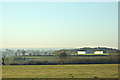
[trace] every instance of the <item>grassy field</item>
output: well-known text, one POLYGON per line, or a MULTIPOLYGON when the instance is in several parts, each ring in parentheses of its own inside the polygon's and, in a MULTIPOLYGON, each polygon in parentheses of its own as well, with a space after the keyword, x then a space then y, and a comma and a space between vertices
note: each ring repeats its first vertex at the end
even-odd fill
POLYGON ((84 64, 82 65, 6 65, 2 67, 2 77, 5 78, 71 78, 73 76, 75 78, 94 78, 94 76, 98 77, 99 78, 117 78, 118 76, 118 64, 84 64))
MULTIPOLYGON (((54 60, 59 59, 59 56, 53 55, 55 56, 25 56, 25 58, 31 59, 35 58, 33 59, 38 59, 51 61, 56 61, 54 60)), ((94 56, 95 55, 93 54, 84 54, 82 55, 87 55, 83 57, 84 56, 81 56, 77 55, 79 56, 70 55, 67 57, 71 57, 84 58, 89 58, 102 57, 107 57, 105 56, 100 55, 102 56, 94 56), (93 56, 87 56, 88 55, 93 55, 93 56)), ((24 56, 20 57, 23 58, 24 58, 24 56)), ((108 54, 103 54, 106 55, 108 54)), ((98 53, 97 55, 99 55, 98 53)))
MULTIPOLYGON (((36 59, 47 60, 55 60, 59 58, 58 56, 25 56, 25 57, 26 58, 30 59, 30 58, 34 59, 32 58, 36 59)), ((107 57, 105 56, 90 56, 90 57, 86 55, 85 57, 81 56, 83 57, 79 56, 71 56, 73 55, 67 57, 72 57, 85 58, 89 58, 102 57, 107 57)), ((24 58, 24 57, 23 55, 21 58, 24 58)))
MULTIPOLYGON (((25 56, 25 58, 30 59, 40 60, 45 61, 56 61, 56 59, 60 58, 57 56, 25 56)), ((22 58, 24 58, 23 56, 22 58)))
POLYGON ((117 62, 117 54, 111 54, 107 56, 107 55, 102 56, 104 55, 71 55, 67 56, 67 58, 63 60, 61 60, 59 56, 55 55, 54 56, 50 55, 52 56, 48 55, 36 56, 20 56, 6 57, 4 60, 5 65, 19 64, 23 65, 22 64, 30 65, 28 64, 44 65, 47 64, 51 65, 56 64, 81 64, 85 63, 89 64, 93 63, 91 64, 116 64, 117 62))
MULTIPOLYGON (((59 58, 60 57, 55 55, 53 56, 25 56, 25 59, 28 61, 32 60, 35 61, 47 61, 52 62, 52 61, 56 62, 59 58)), ((67 57, 70 58, 100 58, 103 57, 101 58, 106 57, 108 56, 74 56, 71 55, 67 57)), ((24 58, 24 56, 20 57, 23 58, 24 58)))

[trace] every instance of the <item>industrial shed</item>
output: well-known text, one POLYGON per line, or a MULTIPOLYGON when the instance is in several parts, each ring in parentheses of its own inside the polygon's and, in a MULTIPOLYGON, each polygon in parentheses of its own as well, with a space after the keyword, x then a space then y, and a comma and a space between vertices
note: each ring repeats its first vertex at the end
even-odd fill
POLYGON ((101 51, 95 51, 94 54, 103 54, 105 52, 101 51))
POLYGON ((84 50, 78 50, 78 54, 86 54, 86 51, 84 50))

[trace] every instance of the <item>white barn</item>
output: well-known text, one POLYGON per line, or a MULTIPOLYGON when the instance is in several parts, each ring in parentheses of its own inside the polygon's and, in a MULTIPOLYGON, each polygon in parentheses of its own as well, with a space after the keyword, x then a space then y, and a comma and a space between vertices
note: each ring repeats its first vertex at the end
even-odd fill
POLYGON ((26 55, 26 56, 30 54, 28 53, 23 54, 26 55))
POLYGON ((86 51, 78 51, 78 54, 86 54, 86 51))
POLYGON ((94 54, 103 54, 103 51, 95 51, 94 54))

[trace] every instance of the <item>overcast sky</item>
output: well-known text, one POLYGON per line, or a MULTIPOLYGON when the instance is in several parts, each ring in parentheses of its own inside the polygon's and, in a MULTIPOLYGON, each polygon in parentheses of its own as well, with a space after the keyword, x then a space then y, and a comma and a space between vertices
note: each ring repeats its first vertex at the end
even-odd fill
POLYGON ((64 47, 74 47, 72 48, 87 46, 93 47, 94 46, 105 46, 110 47, 117 48, 118 42, 118 10, 117 12, 118 8, 117 2, 70 2, 72 3, 66 2, 9 2, 11 3, 7 2, 6 3, 2 3, 2 47, 7 48, 35 48, 43 48, 64 47))

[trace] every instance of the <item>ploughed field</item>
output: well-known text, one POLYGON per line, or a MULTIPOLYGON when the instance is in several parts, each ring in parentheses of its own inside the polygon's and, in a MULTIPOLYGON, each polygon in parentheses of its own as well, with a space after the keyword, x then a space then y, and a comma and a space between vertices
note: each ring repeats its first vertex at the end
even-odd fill
POLYGON ((6 65, 2 66, 2 77, 5 78, 73 78, 71 77, 76 78, 92 78, 96 77, 101 78, 117 78, 118 76, 118 64, 80 64, 82 65, 78 64, 80 65, 6 65))

